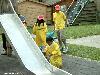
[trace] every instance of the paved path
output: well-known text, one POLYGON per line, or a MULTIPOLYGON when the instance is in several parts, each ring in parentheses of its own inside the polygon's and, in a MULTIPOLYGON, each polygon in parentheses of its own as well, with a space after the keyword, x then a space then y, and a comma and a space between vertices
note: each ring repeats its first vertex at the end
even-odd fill
POLYGON ((13 56, 9 57, 7 56, 1 55, 2 52, 3 54, 3 49, 1 44, 0 42, 0 75, 36 75, 32 73, 23 66, 22 63, 19 62, 19 61, 14 54, 13 52, 13 56))
MULTIPOLYGON (((72 74, 73 75, 100 75, 100 63, 98 62, 93 61, 89 61, 75 57, 66 55, 63 55, 63 68, 62 69, 72 74)), ((35 75, 29 71, 22 65, 20 63, 16 57, 12 56, 13 57, 1 56, 0 54, 0 75, 12 75, 10 74, 5 74, 8 73, 16 73, 13 75, 35 75), (17 73, 19 74, 16 74, 17 73)))
POLYGON ((67 55, 63 55, 63 58, 64 62, 63 60, 64 68, 62 68, 73 75, 100 75, 100 62, 89 60, 90 59, 85 59, 77 57, 67 55))
POLYGON ((36 75, 32 73, 28 70, 22 65, 20 63, 16 57, 12 56, 13 57, 1 56, 0 54, 0 75, 36 75))
POLYGON ((71 44, 75 44, 80 45, 92 47, 100 48, 100 35, 94 35, 96 36, 83 37, 84 38, 71 39, 67 39, 67 42, 71 44))

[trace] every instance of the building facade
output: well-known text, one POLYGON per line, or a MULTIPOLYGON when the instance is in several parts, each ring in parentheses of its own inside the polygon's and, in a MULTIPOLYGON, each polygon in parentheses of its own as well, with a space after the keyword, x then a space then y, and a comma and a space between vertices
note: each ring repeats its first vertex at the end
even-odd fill
POLYGON ((26 18, 27 23, 29 26, 33 26, 33 25, 36 21, 37 20, 37 16, 42 15, 44 15, 44 18, 46 22, 49 22, 51 19, 51 7, 50 7, 47 5, 39 2, 29 1, 25 1, 18 3, 18 13, 19 13, 25 16, 26 18))

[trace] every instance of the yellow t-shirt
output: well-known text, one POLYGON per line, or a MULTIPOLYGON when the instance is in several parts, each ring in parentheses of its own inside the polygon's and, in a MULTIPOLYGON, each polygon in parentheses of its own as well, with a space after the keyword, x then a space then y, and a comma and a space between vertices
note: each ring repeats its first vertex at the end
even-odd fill
POLYGON ((51 55, 61 56, 61 51, 60 53, 59 45, 57 43, 53 42, 50 46, 48 44, 45 50, 46 54, 46 56, 53 56, 51 55))
POLYGON ((59 47, 60 46, 56 43, 54 42, 49 46, 47 46, 45 52, 46 52, 46 56, 50 63, 54 66, 60 68, 62 65, 62 58, 61 53, 59 47))
POLYGON ((47 26, 45 22, 43 26, 43 24, 42 22, 40 26, 39 26, 35 24, 33 28, 33 34, 37 35, 36 36, 36 42, 38 46, 42 45, 46 45, 46 38, 47 26))
POLYGON ((60 11, 57 13, 58 12, 53 13, 53 20, 55 24, 55 30, 57 30, 65 28, 65 23, 66 17, 64 13, 60 11))

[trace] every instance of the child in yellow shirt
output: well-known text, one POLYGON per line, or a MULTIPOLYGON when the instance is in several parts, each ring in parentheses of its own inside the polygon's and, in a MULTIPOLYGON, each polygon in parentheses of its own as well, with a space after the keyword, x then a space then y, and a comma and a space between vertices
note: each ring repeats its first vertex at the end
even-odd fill
POLYGON ((58 44, 54 42, 52 37, 48 37, 46 40, 46 41, 48 45, 46 46, 45 53, 47 55, 45 55, 49 61, 52 65, 58 68, 61 68, 62 66, 62 58, 61 53, 59 47, 59 45, 58 44))
POLYGON ((36 40, 35 38, 36 43, 39 47, 44 46, 46 46, 46 38, 47 26, 42 15, 38 16, 38 17, 37 21, 33 27, 33 34, 37 35, 36 36, 36 40))

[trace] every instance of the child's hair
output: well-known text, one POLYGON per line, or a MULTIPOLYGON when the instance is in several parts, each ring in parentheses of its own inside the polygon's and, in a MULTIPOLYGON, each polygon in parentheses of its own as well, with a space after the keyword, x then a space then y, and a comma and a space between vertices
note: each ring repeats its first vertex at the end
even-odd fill
POLYGON ((44 27, 44 22, 45 22, 42 18, 41 20, 37 19, 36 25, 40 26, 42 22, 43 24, 44 27))
POLYGON ((46 40, 47 43, 49 41, 53 42, 54 41, 53 37, 47 37, 46 40))
POLYGON ((18 16, 20 16, 20 14, 18 12, 18 16))

